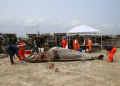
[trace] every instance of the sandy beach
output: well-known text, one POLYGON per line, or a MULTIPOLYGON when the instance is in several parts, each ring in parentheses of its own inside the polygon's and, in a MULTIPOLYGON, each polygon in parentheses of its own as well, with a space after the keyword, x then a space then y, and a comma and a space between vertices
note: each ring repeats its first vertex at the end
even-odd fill
MULTIPOLYGON (((21 62, 14 60, 16 64, 17 65, 11 65, 9 61, 9 57, 7 58, 0 59, 0 86, 120 86, 120 48, 117 48, 117 51, 114 57, 114 62, 111 63, 107 62, 108 58, 103 58, 103 60, 91 60, 83 62, 84 61, 77 61, 59 62, 55 62, 41 63, 37 63, 21 62)), ((100 52, 96 52, 92 53, 85 53, 93 56, 99 55, 102 53, 100 52)), ((103 52, 103 55, 105 55, 105 49, 103 52)))

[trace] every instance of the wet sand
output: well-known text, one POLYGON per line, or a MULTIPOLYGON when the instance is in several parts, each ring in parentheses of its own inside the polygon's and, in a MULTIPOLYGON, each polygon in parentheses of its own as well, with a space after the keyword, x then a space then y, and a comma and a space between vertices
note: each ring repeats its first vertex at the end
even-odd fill
MULTIPOLYGON (((107 59, 109 58, 103 58, 103 60, 91 60, 83 62, 84 61, 77 61, 59 62, 54 62, 42 63, 38 63, 20 62, 15 60, 16 65, 10 65, 9 58, 10 57, 6 58, 0 59, 0 86, 120 86, 120 48, 117 48, 117 52, 114 57, 114 62, 111 63, 107 62, 107 59)), ((85 53, 93 56, 97 56, 101 54, 101 52, 96 52, 92 53, 85 53)), ((103 51, 103 55, 105 55, 105 51, 103 51)))

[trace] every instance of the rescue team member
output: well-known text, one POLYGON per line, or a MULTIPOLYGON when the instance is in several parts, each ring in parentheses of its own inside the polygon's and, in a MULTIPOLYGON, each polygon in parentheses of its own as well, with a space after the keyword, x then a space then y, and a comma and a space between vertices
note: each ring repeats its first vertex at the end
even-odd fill
MULTIPOLYGON (((84 40, 85 45, 88 45, 88 38, 86 34, 84 40)), ((89 46, 85 46, 85 52, 86 50, 88 47, 89 46)))
MULTIPOLYGON (((23 40, 21 38, 17 38, 19 39, 17 43, 17 45, 18 45, 22 46, 22 50, 19 50, 19 56, 24 59, 26 58, 25 55, 25 48, 24 50, 25 43, 21 41, 23 40)), ((19 61, 23 61, 20 59, 19 57, 19 61)))
POLYGON ((73 45, 73 50, 77 51, 75 50, 77 50, 77 45, 76 36, 74 36, 73 45))
POLYGON ((77 33, 76 37, 77 45, 77 49, 79 52, 80 47, 79 42, 78 40, 79 36, 77 33))
POLYGON ((32 53, 34 53, 35 49, 37 53, 39 53, 37 41, 38 36, 36 35, 33 39, 33 46, 32 53))
MULTIPOLYGON (((13 65, 14 64, 13 57, 15 58, 14 55, 15 52, 17 56, 19 59, 20 57, 18 54, 18 50, 21 50, 23 48, 19 45, 16 46, 12 45, 7 45, 5 48, 5 50, 8 54, 10 58, 11 65, 13 65)), ((22 57, 21 60, 23 61, 22 57)))
POLYGON ((75 37, 74 35, 73 46, 73 50, 77 51, 77 49, 78 51, 80 47, 78 41, 78 37, 77 39, 78 35, 76 35, 75 37))
POLYGON ((89 50, 90 54, 92 50, 92 40, 90 34, 88 38, 88 40, 89 50))
POLYGON ((66 48, 67 43, 65 34, 63 34, 62 39, 63 48, 66 48))
POLYGON ((108 61, 111 62, 113 61, 113 57, 117 50, 114 46, 105 46, 106 52, 106 56, 105 56, 107 59, 109 53, 109 56, 108 61))

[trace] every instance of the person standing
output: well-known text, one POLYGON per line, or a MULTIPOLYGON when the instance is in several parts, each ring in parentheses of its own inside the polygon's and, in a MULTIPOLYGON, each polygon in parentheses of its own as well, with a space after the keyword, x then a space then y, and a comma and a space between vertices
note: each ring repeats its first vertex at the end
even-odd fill
POLYGON ((10 58, 11 65, 15 64, 13 60, 13 58, 15 58, 14 54, 15 52, 18 58, 19 58, 23 61, 22 57, 21 59, 20 57, 18 54, 18 50, 21 50, 23 48, 19 45, 16 46, 12 45, 7 45, 6 47, 5 45, 5 50, 8 54, 10 58))
POLYGON ((77 33, 76 37, 77 45, 77 49, 79 52, 80 47, 79 42, 78 40, 79 36, 77 33))
MULTIPOLYGON (((88 38, 86 34, 84 40, 85 45, 88 45, 88 38)), ((89 46, 85 46, 85 52, 86 50, 88 47, 89 46)))
POLYGON ((63 48, 66 48, 67 43, 65 34, 63 34, 62 39, 63 48))
POLYGON ((73 45, 73 50, 75 50, 76 52, 77 48, 77 43, 76 36, 74 36, 73 45))
POLYGON ((88 40, 89 50, 90 54, 92 50, 92 40, 90 34, 88 38, 88 40))
POLYGON ((33 46, 32 53, 34 53, 35 49, 37 53, 39 53, 37 41, 38 35, 37 37, 37 33, 36 35, 33 39, 33 46))
POLYGON ((114 46, 105 46, 106 52, 106 56, 105 56, 107 59, 109 53, 109 56, 108 61, 111 62, 113 61, 113 57, 117 50, 114 46))
MULTIPOLYGON (((18 45, 22 46, 22 50, 19 50, 19 56, 24 59, 26 59, 25 54, 25 48, 24 50, 25 43, 23 42, 22 41, 21 37, 19 38, 18 39, 17 45, 18 45)), ((23 61, 20 59, 19 57, 19 61, 23 61)))

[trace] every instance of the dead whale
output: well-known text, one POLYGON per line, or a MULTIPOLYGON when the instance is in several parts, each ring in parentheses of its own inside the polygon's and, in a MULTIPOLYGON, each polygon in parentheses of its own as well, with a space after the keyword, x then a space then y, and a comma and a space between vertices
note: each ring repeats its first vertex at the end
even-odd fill
POLYGON ((23 61, 34 62, 42 62, 57 61, 68 61, 73 60, 71 61, 76 60, 83 60, 81 61, 90 60, 96 60, 101 59, 105 56, 102 55, 98 56, 90 56, 84 53, 77 51, 72 50, 70 49, 66 49, 59 47, 54 47, 45 52, 41 52, 34 56, 31 56, 31 58, 28 58, 23 61))

